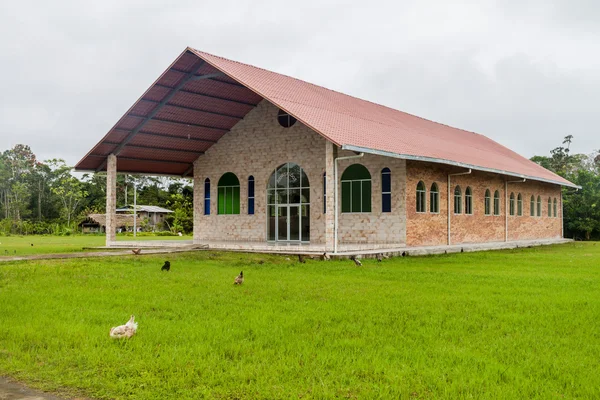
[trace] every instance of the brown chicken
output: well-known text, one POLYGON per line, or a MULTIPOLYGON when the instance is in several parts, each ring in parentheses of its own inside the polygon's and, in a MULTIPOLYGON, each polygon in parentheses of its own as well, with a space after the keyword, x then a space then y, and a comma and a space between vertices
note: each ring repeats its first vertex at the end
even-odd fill
POLYGON ((244 281, 244 277, 243 272, 242 270, 239 275, 235 278, 234 283, 234 285, 242 285, 244 281))

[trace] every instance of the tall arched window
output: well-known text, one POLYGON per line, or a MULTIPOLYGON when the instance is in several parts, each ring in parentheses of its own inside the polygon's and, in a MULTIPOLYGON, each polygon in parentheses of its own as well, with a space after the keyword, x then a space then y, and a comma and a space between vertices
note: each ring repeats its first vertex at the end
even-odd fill
POLYGON ((419 181, 416 188, 416 212, 421 213, 425 213, 426 211, 426 189, 425 185, 423 181, 419 181))
POLYGON ((496 190, 494 194, 494 215, 498 216, 499 214, 500 216, 500 208, 501 210, 500 203, 500 195, 498 190, 496 190))
POLYGON ((240 214, 240 184, 236 175, 230 172, 227 172, 218 180, 218 214, 240 214))
POLYGON ((391 170, 387 167, 382 169, 381 173, 382 197, 382 212, 391 212, 391 170))
POLYGON ((513 216, 515 215, 515 197, 514 193, 511 193, 509 203, 510 215, 513 216))
POLYGON ((204 182, 204 215, 210 215, 210 179, 206 178, 204 182))
POLYGON ((486 189, 485 194, 484 207, 485 211, 485 215, 491 215, 491 194, 489 189, 486 189))
POLYGON ((254 214, 255 202, 255 181, 253 176, 249 176, 248 179, 248 212, 249 216, 254 214))
POLYGON ((323 176, 323 212, 325 215, 327 208, 327 196, 326 185, 327 181, 326 177, 326 173, 324 171, 323 176))
POLYGON ((552 217, 552 200, 549 196, 548 201, 548 212, 547 216, 550 217, 552 217))
POLYGON ((535 199, 534 195, 532 195, 530 201, 530 216, 535 216, 535 199))
POLYGON ((522 196, 520 192, 517 197, 517 214, 518 216, 522 216, 523 214, 523 207, 522 196))
POLYGON ((342 194, 342 213, 362 213, 371 212, 371 176, 367 168, 360 164, 354 164, 346 168, 341 178, 342 194))
POLYGON ((456 185, 454 192, 454 213, 457 214, 461 214, 462 212, 462 194, 460 186, 456 185))
POLYGON ((431 184, 430 193, 430 212, 433 213, 439 213, 439 192, 438 187, 436 183, 431 184))
POLYGON ((473 213, 473 212, 472 191, 470 187, 467 187, 465 191, 465 214, 470 215, 474 214, 473 213))
POLYGON ((540 217, 542 212, 542 207, 541 196, 538 195, 537 200, 537 216, 540 217))
POLYGON ((558 199, 554 198, 553 203, 553 216, 556 217, 557 217, 557 200, 558 199))

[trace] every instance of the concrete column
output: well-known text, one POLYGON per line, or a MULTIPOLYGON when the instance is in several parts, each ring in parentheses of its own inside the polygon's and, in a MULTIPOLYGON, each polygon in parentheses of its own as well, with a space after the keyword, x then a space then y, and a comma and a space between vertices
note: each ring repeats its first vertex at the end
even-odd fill
POLYGON ((110 154, 107 159, 107 178, 106 201, 106 246, 110 246, 116 239, 116 194, 117 172, 117 158, 114 154, 110 154))
POLYGON ((200 229, 201 221, 201 217, 203 213, 204 207, 204 181, 201 175, 199 158, 194 162, 193 185, 193 240, 194 244, 199 244, 201 235, 200 229))
POLYGON ((334 219, 335 221, 334 208, 334 160, 337 155, 337 147, 332 143, 326 140, 325 149, 325 162, 326 184, 326 201, 325 208, 326 206, 325 221, 325 243, 327 252, 334 252, 334 219))

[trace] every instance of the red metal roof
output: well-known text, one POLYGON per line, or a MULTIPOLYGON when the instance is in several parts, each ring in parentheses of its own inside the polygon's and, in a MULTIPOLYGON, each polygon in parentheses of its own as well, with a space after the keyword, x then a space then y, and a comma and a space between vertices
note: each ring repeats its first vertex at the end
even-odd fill
POLYGON ((124 163, 118 162, 118 169, 123 172, 190 173, 189 164, 231 128, 264 98, 290 114, 326 138, 344 149, 449 164, 575 187, 572 183, 482 135, 451 127, 276 73, 188 48, 126 114, 94 149, 77 165, 77 169, 103 169, 105 157, 126 141, 117 157, 125 157, 124 163), (129 141, 125 139, 185 78, 187 74, 209 78, 187 82, 129 141), (169 161, 181 162, 179 168, 169 161), (149 149, 140 149, 135 145, 145 146, 149 149), (175 154, 185 149, 187 154, 175 154))

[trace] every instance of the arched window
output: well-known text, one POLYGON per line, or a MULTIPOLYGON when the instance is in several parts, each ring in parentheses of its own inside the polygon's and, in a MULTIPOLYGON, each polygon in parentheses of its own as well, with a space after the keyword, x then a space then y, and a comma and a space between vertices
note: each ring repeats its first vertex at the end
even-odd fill
POLYGON ((426 211, 426 189, 425 185, 423 181, 419 181, 416 188, 416 212, 421 213, 425 213, 426 211))
POLYGON ((323 176, 323 211, 324 215, 326 213, 327 205, 326 199, 327 199, 326 185, 327 181, 326 177, 326 173, 324 171, 323 176))
POLYGON ((254 214, 255 202, 255 181, 253 176, 249 176, 248 179, 248 212, 249 216, 254 214))
POLYGON ((204 215, 210 215, 210 179, 206 178, 204 182, 204 215))
POLYGON ((227 172, 218 180, 218 214, 240 214, 240 184, 236 175, 230 172, 227 172))
POLYGON ((552 200, 549 196, 548 201, 548 212, 547 216, 550 217, 552 217, 552 200))
POLYGON ((371 176, 367 168, 360 164, 354 164, 346 168, 341 178, 342 192, 342 213, 360 213, 371 212, 371 176))
POLYGON ((540 217, 542 212, 542 207, 541 196, 538 195, 537 200, 537 216, 540 217))
POLYGON ((500 195, 498 190, 496 190, 494 194, 494 215, 496 216, 500 215, 500 195))
POLYGON ((553 203, 553 216, 556 217, 557 217, 557 200, 558 199, 554 198, 553 203))
POLYGON ((520 192, 517 197, 517 214, 518 216, 522 216, 523 215, 523 211, 522 196, 520 192))
POLYGON ((391 170, 387 167, 382 169, 381 174, 382 196, 382 212, 391 212, 391 170))
POLYGON ((530 201, 530 216, 535 216, 535 199, 534 195, 532 195, 530 201))
POLYGON ((491 194, 489 189, 486 189, 485 194, 484 207, 485 211, 485 215, 491 215, 491 194))
POLYGON ((454 192, 454 213, 457 214, 461 214, 462 212, 462 194, 460 186, 456 185, 454 192))
POLYGON ((433 213, 439 213, 439 192, 438 187, 436 183, 431 184, 430 193, 430 212, 433 213))
POLYGON ((514 193, 511 193, 509 203, 510 215, 513 216, 515 215, 515 197, 514 193))
POLYGON ((473 213, 473 212, 472 191, 470 187, 467 187, 465 191, 465 214, 470 215, 474 214, 473 213))

